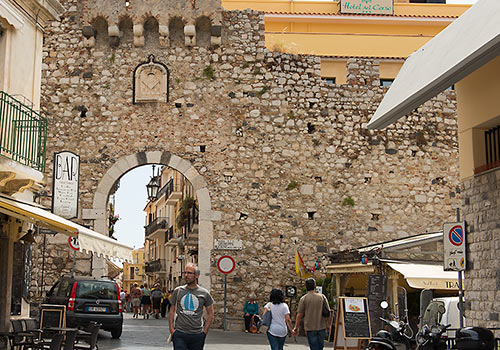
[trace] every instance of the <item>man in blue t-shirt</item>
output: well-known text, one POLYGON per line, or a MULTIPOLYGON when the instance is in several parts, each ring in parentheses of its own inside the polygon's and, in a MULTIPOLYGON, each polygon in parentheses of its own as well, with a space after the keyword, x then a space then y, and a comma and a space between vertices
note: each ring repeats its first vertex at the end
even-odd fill
POLYGON ((204 346, 206 336, 214 317, 213 299, 207 290, 196 283, 200 273, 199 269, 193 263, 188 263, 185 268, 184 276, 185 274, 186 285, 180 286, 175 289, 171 298, 171 307, 169 313, 169 328, 174 346, 174 350, 202 350, 204 346), (204 307, 206 308, 207 314, 207 318, 204 323, 202 316, 204 307), (174 325, 174 315, 177 315, 177 317, 174 325))

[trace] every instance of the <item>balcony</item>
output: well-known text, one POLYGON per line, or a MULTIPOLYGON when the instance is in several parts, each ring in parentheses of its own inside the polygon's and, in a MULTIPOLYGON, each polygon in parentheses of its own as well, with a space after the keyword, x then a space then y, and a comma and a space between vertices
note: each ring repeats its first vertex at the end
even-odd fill
POLYGON ((165 231, 165 240, 164 240, 166 244, 169 240, 170 240, 174 238, 174 233, 173 226, 169 226, 171 227, 165 231))
POLYGON ((484 148, 486 164, 485 164, 474 169, 474 174, 479 174, 487 171, 493 169, 500 167, 500 126, 497 126, 484 132, 484 148))
POLYGON ((182 197, 182 190, 180 184, 174 183, 173 179, 170 179, 160 190, 158 193, 157 197, 158 199, 165 195, 166 201, 166 205, 175 205, 182 197))
POLYGON ((145 269, 146 273, 166 273, 166 260, 164 259, 158 259, 153 261, 145 263, 145 269))
POLYGON ((43 173, 45 169, 46 155, 47 123, 46 119, 40 114, 36 112, 31 108, 4 92, 0 90, 0 154, 5 157, 43 173))
POLYGON ((166 229, 168 223, 167 218, 161 217, 159 217, 155 219, 145 227, 145 236, 147 237, 151 235, 157 231, 162 229, 166 229))

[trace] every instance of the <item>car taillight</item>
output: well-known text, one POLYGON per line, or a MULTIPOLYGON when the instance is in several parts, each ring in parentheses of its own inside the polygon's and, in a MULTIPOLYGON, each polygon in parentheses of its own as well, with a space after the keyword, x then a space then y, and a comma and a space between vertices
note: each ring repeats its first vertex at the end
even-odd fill
POLYGON ((120 314, 123 310, 122 307, 122 303, 120 297, 120 289, 118 285, 119 284, 116 284, 117 290, 117 296, 119 312, 120 314))
POLYGON ((77 282, 74 282, 71 292, 70 297, 68 301, 67 310, 70 311, 74 311, 75 305, 76 294, 77 282))

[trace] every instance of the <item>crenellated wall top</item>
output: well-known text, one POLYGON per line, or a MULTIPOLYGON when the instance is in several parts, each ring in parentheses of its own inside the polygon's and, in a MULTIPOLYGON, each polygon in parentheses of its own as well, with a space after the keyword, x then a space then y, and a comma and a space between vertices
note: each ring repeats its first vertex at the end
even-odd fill
POLYGON ((179 17, 188 23, 194 23, 198 17, 208 17, 214 23, 220 23, 222 10, 220 0, 172 0, 168 1, 160 0, 105 0, 99 1, 85 0, 81 2, 83 18, 84 22, 91 23, 95 17, 102 17, 106 19, 108 23, 118 24, 123 18, 130 17, 135 24, 153 16, 160 24, 165 24, 169 22, 171 18, 179 17))

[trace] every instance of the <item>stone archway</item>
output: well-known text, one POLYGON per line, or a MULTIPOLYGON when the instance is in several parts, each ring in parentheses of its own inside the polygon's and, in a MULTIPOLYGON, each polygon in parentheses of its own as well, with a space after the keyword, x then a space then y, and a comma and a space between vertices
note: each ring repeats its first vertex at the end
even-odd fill
POLYGON ((211 247, 213 247, 213 221, 220 220, 220 213, 212 211, 211 201, 206 181, 191 164, 190 162, 178 156, 167 151, 145 151, 122 157, 104 174, 99 183, 93 198, 93 207, 89 210, 84 210, 84 218, 90 219, 94 219, 94 229, 99 232, 107 232, 106 210, 109 193, 116 181, 129 171, 139 166, 151 164, 159 164, 167 166, 182 173, 192 185, 197 195, 199 207, 199 228, 198 251, 198 264, 201 271, 199 282, 206 288, 210 290, 211 285, 210 272, 210 263, 211 247))

